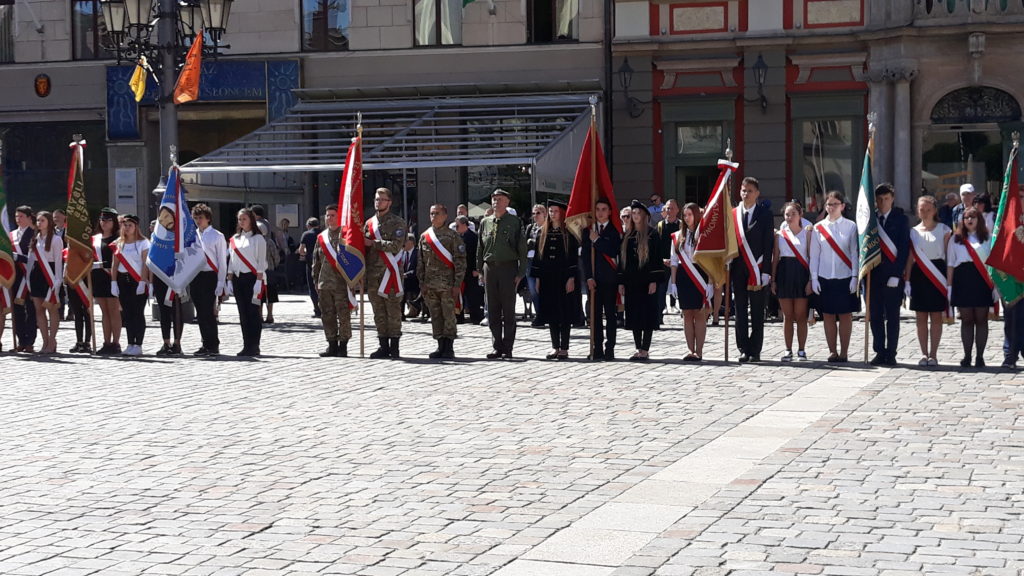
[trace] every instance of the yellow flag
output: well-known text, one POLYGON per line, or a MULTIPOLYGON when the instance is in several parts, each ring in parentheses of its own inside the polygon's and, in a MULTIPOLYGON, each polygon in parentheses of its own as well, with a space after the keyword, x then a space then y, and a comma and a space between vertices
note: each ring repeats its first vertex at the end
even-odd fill
POLYGON ((146 86, 146 72, 140 61, 136 66, 129 83, 131 89, 137 102, 141 101, 145 92, 146 86))

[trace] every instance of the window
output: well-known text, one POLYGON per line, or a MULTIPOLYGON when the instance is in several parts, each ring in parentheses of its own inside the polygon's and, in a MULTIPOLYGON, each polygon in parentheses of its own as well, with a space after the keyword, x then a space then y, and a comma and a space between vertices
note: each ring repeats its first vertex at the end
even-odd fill
POLYGON ((468 4, 470 0, 415 0, 414 7, 415 29, 415 46, 444 45, 462 45, 462 16, 464 4, 468 4))
POLYGON ((802 140, 802 157, 798 159, 802 164, 803 179, 802 183, 803 197, 794 198, 804 203, 807 211, 814 211, 821 208, 821 201, 825 193, 832 191, 842 192, 849 201, 853 201, 854 182, 859 177, 860 166, 854 166, 858 151, 854 142, 854 121, 850 119, 832 119, 806 120, 799 123, 799 133, 802 140))
POLYGON ((578 39, 579 31, 579 0, 528 0, 527 7, 528 11, 527 16, 528 20, 527 41, 531 43, 539 43, 572 40, 578 39))
POLYGON ((72 29, 73 59, 78 60, 107 59, 115 57, 111 51, 105 48, 101 41, 106 34, 106 30, 98 0, 73 0, 72 5, 72 29))
POLYGON ((307 51, 342 51, 348 49, 348 34, 351 14, 349 0, 302 0, 302 37, 303 41, 302 50, 307 51))

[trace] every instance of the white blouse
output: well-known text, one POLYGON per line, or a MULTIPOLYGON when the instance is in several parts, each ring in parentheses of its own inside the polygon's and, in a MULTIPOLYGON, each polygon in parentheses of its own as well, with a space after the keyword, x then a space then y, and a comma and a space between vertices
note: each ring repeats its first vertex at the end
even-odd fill
POLYGON ((208 261, 202 266, 202 271, 214 271, 210 266, 209 262, 213 262, 217 269, 217 276, 218 282, 223 283, 226 277, 227 271, 228 250, 226 241, 223 234, 217 230, 212 226, 208 226, 205 230, 197 230, 197 236, 200 244, 206 255, 208 261))
MULTIPOLYGON (((670 260, 670 267, 676 267, 681 266, 682 262, 679 256, 678 249, 676 242, 676 239, 673 239, 670 260)), ((690 259, 692 261, 695 245, 693 241, 689 239, 685 239, 682 249, 690 259)), ((686 230, 682 229, 677 233, 685 235, 686 234, 686 230)))
MULTIPOLYGON (((972 259, 967 249, 963 244, 956 242, 956 237, 951 237, 948 244, 947 257, 947 265, 953 268, 965 263, 972 263, 972 259)), ((968 240, 984 264, 991 251, 991 247, 989 242, 980 242, 974 234, 969 234, 968 240)))
MULTIPOLYGON (((147 253, 151 246, 149 240, 144 238, 135 242, 127 243, 120 247, 120 253, 128 262, 133 268, 137 272, 141 275, 144 270, 144 253, 147 253)), ((119 258, 115 256, 113 266, 115 274, 122 272, 128 272, 121 263, 119 258)))
POLYGON ((946 245, 944 240, 947 234, 951 233, 950 228, 942 223, 937 223, 931 231, 927 230, 921 225, 916 226, 910 230, 911 241, 914 247, 915 252, 923 258, 930 260, 946 260, 946 245))
POLYGON ((53 277, 55 284, 59 286, 63 281, 63 239, 59 236, 53 235, 50 249, 46 251, 46 240, 41 235, 37 234, 35 241, 35 248, 29 256, 29 269, 36 264, 36 252, 40 255, 53 273, 53 277))
POLYGON ((253 272, 238 256, 237 250, 255 269, 258 274, 264 273, 267 267, 266 252, 266 241, 262 235, 255 235, 251 232, 240 232, 231 238, 232 247, 229 243, 228 266, 228 274, 238 275, 253 272))
POLYGON ((788 236, 804 260, 808 260, 808 247, 810 232, 804 227, 797 233, 793 234, 787 223, 784 228, 780 228, 776 240, 779 245, 779 257, 790 257, 795 258, 796 256, 783 234, 784 230, 788 231, 788 236))
POLYGON ((847 279, 857 274, 859 263, 858 232, 856 223, 851 220, 841 217, 834 221, 824 220, 815 225, 815 232, 810 240, 811 244, 810 270, 812 278, 816 276, 825 279, 847 279), (826 228, 833 239, 850 261, 853 267, 847 266, 837 254, 823 234, 818 231, 820 227, 826 228))

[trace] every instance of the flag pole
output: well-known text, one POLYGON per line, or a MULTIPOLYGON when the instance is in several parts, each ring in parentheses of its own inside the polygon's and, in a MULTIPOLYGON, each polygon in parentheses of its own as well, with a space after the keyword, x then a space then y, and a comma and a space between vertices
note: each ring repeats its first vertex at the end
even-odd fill
MULTIPOLYGON (((725 294, 725 308, 723 328, 724 330, 724 361, 729 363, 729 326, 731 302, 731 290, 730 267, 731 261, 725 261, 725 282, 724 286, 725 294)), ((734 154, 731 146, 731 138, 727 140, 727 147, 725 152, 726 158, 731 163, 734 154)), ((728 190, 723 191, 731 199, 732 181, 731 177, 727 184, 728 190)), ((732 218, 732 214, 725 214, 724 218, 732 218)))
MULTIPOLYGON (((359 291, 360 291, 359 305, 360 323, 360 358, 365 358, 365 279, 366 269, 364 264, 363 277, 360 281, 359 291)), ((361 112, 357 112, 357 127, 356 127, 358 142, 361 150, 362 121, 362 116, 361 112)), ((360 178, 358 194, 363 195, 362 182, 360 178)), ((359 214, 360 222, 365 215, 359 214)), ((357 192, 353 189, 351 193, 354 194, 357 192)), ((362 172, 360 169, 360 177, 362 172)), ((361 152, 359 156, 361 159, 361 152)))
MULTIPOLYGON (((590 157, 591 179, 590 204, 590 220, 591 230, 596 230, 596 203, 598 190, 597 173, 597 146, 596 109, 597 97, 593 94, 590 98, 591 123, 590 130, 591 152, 590 157)), ((596 292, 595 247, 592 241, 590 252, 590 268, 595 280, 595 288, 588 293, 590 336, 590 358, 596 361, 596 292)))
MULTIPOLYGON (((872 271, 870 267, 867 273, 865 287, 865 300, 863 357, 866 364, 869 360, 869 340, 871 308, 871 279, 872 271)), ((873 141, 876 128, 875 122, 876 116, 875 112, 868 113, 868 146, 867 148, 869 157, 873 157, 873 141)), ((867 165, 870 169, 870 159, 867 165)))
POLYGON ((94 311, 95 301, 95 297, 92 290, 91 273, 91 268, 85 277, 86 286, 89 293, 88 313, 89 317, 91 337, 92 351, 96 352, 96 341, 95 318, 94 311))

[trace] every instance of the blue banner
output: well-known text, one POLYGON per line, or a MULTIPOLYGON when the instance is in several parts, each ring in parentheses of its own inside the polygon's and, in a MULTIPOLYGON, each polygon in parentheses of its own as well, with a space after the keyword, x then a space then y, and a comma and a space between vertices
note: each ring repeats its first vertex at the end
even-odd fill
POLYGON ((179 168, 175 165, 171 169, 168 176, 167 184, 157 216, 157 224, 153 232, 147 264, 151 271, 177 293, 182 293, 201 270, 206 261, 205 254, 198 242, 197 227, 186 202, 187 191, 181 186, 179 168))

